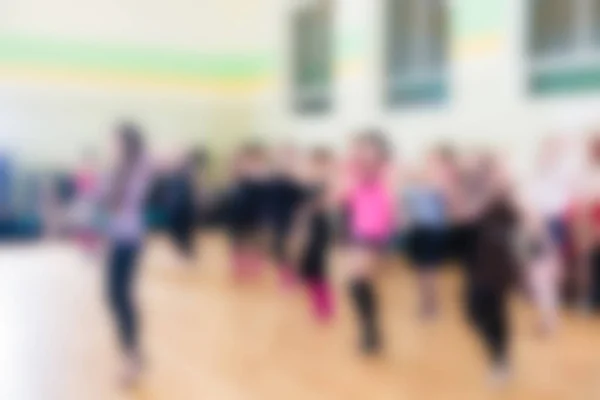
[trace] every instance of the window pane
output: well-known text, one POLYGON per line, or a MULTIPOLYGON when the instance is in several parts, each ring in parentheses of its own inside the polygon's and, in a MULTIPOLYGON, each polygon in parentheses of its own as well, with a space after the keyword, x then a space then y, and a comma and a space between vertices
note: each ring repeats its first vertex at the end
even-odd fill
POLYGON ((298 10, 294 16, 293 27, 294 52, 293 56, 294 74, 294 89, 295 103, 301 110, 306 109, 316 110, 326 108, 329 100, 332 72, 331 31, 331 15, 328 0, 318 0, 298 10))
POLYGON ((596 46, 600 46, 600 0, 592 0, 593 14, 593 28, 594 42, 596 46))
POLYGON ((534 55, 541 55, 564 54, 575 48, 575 12, 576 0, 530 0, 532 3, 531 11, 532 15, 532 24, 531 49, 534 55))
POLYGON ((447 61, 447 52, 448 48, 447 33, 448 10, 445 6, 445 0, 387 0, 386 17, 386 100, 393 105, 405 105, 431 103, 438 103, 446 98, 446 83, 445 68, 447 61))
POLYGON ((414 17, 415 13, 415 0, 388 0, 387 42, 388 54, 388 71, 389 75, 394 76, 407 73, 411 69, 412 59, 412 45, 415 41, 415 32, 416 22, 414 17))
POLYGON ((428 0, 429 5, 426 16, 427 29, 425 32, 427 36, 424 41, 425 48, 423 52, 423 66, 430 71, 438 71, 442 70, 446 61, 447 41, 447 18, 446 9, 443 0, 428 0))

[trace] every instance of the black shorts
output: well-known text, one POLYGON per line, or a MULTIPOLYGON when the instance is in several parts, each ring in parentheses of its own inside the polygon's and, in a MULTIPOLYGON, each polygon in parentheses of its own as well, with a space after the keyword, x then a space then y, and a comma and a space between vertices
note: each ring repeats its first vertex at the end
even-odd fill
POLYGON ((447 248, 447 256, 459 262, 464 267, 468 269, 472 268, 474 261, 476 241, 478 234, 478 229, 476 224, 466 222, 468 223, 459 223, 452 226, 448 236, 449 242, 447 248))
POLYGON ((409 258, 416 268, 432 268, 440 265, 444 260, 447 252, 446 250, 447 234, 446 230, 442 228, 424 227, 414 227, 408 232, 406 240, 406 251, 409 258))
POLYGON ((194 224, 172 224, 169 231, 172 240, 182 253, 189 256, 193 254, 194 250, 193 246, 194 242, 194 224))

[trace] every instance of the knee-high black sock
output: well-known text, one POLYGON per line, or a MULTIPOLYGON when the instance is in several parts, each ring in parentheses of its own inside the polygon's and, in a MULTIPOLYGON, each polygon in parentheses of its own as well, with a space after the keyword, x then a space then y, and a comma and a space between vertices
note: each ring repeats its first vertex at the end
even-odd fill
POLYGON ((491 351, 494 363, 505 363, 507 360, 507 354, 509 337, 508 320, 506 313, 506 300, 504 295, 500 293, 495 296, 493 307, 488 325, 488 332, 491 351))
POLYGON ((361 325, 363 342, 363 346, 366 351, 375 351, 379 346, 379 336, 377 316, 377 305, 374 291, 372 283, 367 279, 360 279, 352 282, 350 289, 351 294, 361 325))

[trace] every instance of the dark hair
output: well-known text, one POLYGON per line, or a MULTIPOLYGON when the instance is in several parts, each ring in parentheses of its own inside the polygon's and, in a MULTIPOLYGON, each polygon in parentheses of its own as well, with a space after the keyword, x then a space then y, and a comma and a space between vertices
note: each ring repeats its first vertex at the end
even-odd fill
POLYGON ((326 147, 320 146, 312 149, 310 154, 310 158, 314 161, 318 163, 325 163, 330 161, 333 159, 333 155, 332 151, 328 148, 326 147))
POLYGON ((208 152, 205 148, 201 147, 193 150, 188 154, 188 162, 192 165, 197 168, 203 168, 209 163, 210 159, 208 152))
POLYGON ((393 152, 392 147, 387 138, 384 132, 378 129, 368 129, 363 131, 356 136, 356 140, 373 146, 377 148, 383 158, 387 159, 390 158, 393 152))
POLYGON ((109 206, 114 209, 120 206, 123 200, 127 186, 133 170, 136 164, 143 155, 144 147, 141 131, 137 125, 129 122, 124 122, 118 126, 116 132, 119 137, 123 152, 124 159, 120 160, 120 164, 117 167, 114 185, 109 196, 109 206))
POLYGON ((239 150, 239 155, 243 157, 247 157, 256 159, 261 158, 265 156, 265 148, 262 143, 254 141, 243 144, 239 150))
POLYGON ((442 143, 444 144, 440 144, 437 148, 437 154, 443 162, 451 164, 455 163, 457 159, 457 154, 456 149, 449 144, 447 143, 442 143))
POLYGON ((117 129, 117 134, 119 135, 126 159, 127 164, 137 161, 142 156, 144 149, 144 145, 141 130, 136 124, 129 122, 122 122, 117 129))

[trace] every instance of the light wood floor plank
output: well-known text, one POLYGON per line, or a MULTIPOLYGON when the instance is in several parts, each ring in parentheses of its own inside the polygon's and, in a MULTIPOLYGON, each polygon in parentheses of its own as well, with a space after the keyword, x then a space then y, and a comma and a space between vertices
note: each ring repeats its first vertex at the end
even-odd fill
POLYGON ((146 251, 139 283, 139 303, 143 312, 143 334, 150 368, 136 389, 123 393, 114 386, 118 364, 112 324, 104 304, 102 266, 84 257, 69 243, 44 243, 0 248, 0 399, 18 400, 195 399, 239 400, 401 399, 466 400, 494 399, 537 400, 600 400, 600 320, 563 311, 562 328, 554 338, 542 340, 533 335, 534 311, 521 299, 515 297, 512 305, 515 336, 514 355, 515 368, 513 384, 497 393, 486 385, 486 366, 481 346, 463 318, 459 274, 451 270, 444 271, 441 284, 442 312, 438 321, 423 323, 416 318, 416 283, 414 273, 395 262, 381 269, 379 282, 386 340, 385 354, 377 359, 365 359, 356 352, 354 323, 343 285, 343 264, 334 256, 336 289, 339 306, 337 319, 329 326, 317 325, 312 319, 303 291, 282 293, 269 267, 259 281, 240 286, 233 283, 227 267, 226 243, 217 234, 201 238, 201 256, 193 269, 178 266, 170 245, 160 238, 152 240, 146 251))

